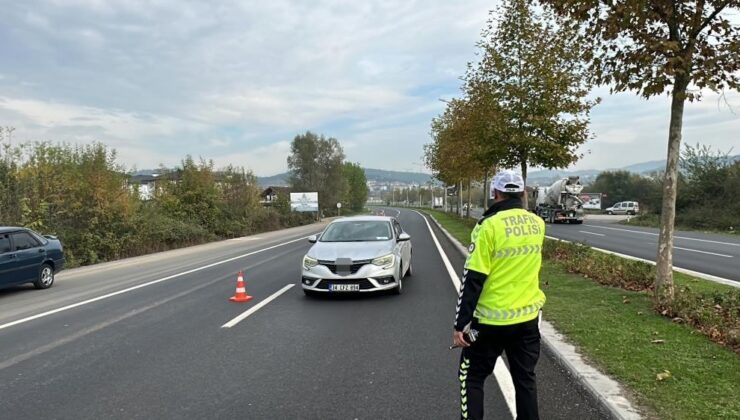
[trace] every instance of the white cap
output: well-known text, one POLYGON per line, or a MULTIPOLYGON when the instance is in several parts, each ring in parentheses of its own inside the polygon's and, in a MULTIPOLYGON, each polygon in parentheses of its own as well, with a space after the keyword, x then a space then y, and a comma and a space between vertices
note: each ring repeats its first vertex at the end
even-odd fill
POLYGON ((510 170, 504 170, 495 175, 491 183, 491 192, 492 194, 494 189, 503 192, 509 192, 514 193, 523 192, 525 189, 524 181, 521 175, 517 172, 510 170))

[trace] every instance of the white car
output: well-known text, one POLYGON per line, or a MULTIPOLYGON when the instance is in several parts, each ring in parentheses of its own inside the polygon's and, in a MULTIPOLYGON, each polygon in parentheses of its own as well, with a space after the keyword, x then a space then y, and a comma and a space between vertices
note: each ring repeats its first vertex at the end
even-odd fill
POLYGON ((608 215, 617 215, 621 214, 630 215, 635 215, 639 213, 639 203, 632 201, 628 201, 624 202, 619 202, 610 207, 604 210, 608 215))
POLYGON ((308 241, 314 244, 303 258, 301 286, 307 295, 322 293, 367 292, 391 290, 398 294, 403 292, 403 278, 412 274, 412 247, 409 235, 403 231, 399 223, 395 218, 383 216, 356 216, 337 220, 328 225, 320 235, 310 237, 308 241))

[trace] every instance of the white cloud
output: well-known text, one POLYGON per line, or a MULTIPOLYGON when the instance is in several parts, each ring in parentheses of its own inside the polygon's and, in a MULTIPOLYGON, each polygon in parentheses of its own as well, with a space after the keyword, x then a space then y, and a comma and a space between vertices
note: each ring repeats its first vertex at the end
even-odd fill
MULTIPOLYGON (((430 119, 444 107, 438 99, 458 95, 459 77, 474 57, 474 45, 495 2, 480 0, 457 2, 438 0, 396 2, 373 0, 363 2, 276 0, 268 2, 233 0, 206 2, 194 0, 28 0, 4 5, 4 23, 0 28, 0 56, 14 58, 4 62, 0 82, 0 125, 16 126, 16 138, 87 142, 97 139, 118 149, 122 163, 140 168, 178 163, 184 154, 214 158, 220 164, 243 162, 261 175, 284 171, 288 140, 307 129, 340 138, 349 158, 368 166, 403 169, 415 168, 428 137, 430 119)), ((593 150, 577 166, 590 167, 663 158, 667 133, 668 104, 665 96, 647 102, 629 94, 609 96, 602 87, 604 102, 592 113, 595 138, 583 148, 593 150)), ((736 114, 716 110, 716 102, 709 94, 701 103, 687 105, 685 142, 702 140, 720 146, 732 141, 739 127, 736 114)), ((740 109, 739 95, 727 96, 740 109)))

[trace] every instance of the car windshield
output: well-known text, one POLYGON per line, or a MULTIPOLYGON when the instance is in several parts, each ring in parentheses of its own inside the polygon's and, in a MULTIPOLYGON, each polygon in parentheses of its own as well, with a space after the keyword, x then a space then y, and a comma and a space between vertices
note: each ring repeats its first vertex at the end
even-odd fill
POLYGON ((334 223, 328 226, 326 230, 322 235, 320 239, 321 242, 354 242, 377 241, 386 241, 392 239, 390 224, 385 221, 348 221, 334 223))

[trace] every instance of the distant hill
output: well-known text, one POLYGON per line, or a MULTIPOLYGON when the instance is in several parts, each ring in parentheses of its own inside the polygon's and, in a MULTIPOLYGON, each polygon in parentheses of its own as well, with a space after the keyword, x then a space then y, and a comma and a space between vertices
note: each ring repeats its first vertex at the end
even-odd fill
POLYGON ((619 169, 624 170, 640 174, 650 173, 658 171, 662 171, 665 169, 666 161, 664 160, 655 160, 657 161, 652 161, 630 165, 619 169))
MULTIPOLYGON (((578 171, 556 170, 543 170, 530 172, 528 175, 528 182, 534 184, 546 185, 552 183, 558 179, 570 176, 579 176, 583 184, 588 183, 593 181, 601 172, 610 171, 623 170, 642 175, 646 175, 664 170, 666 164, 666 160, 657 160, 634 164, 619 168, 613 168, 601 170, 582 170, 578 171)), ((735 162, 740 161, 740 155, 728 156, 728 161, 735 162)))
POLYGON ((432 175, 416 172, 391 171, 378 169, 364 168, 366 177, 369 181, 372 180, 378 182, 398 182, 408 184, 425 184, 433 180, 431 176, 432 175))
MULTIPOLYGON (((425 184, 433 178, 428 174, 414 172, 392 171, 378 169, 364 168, 365 174, 368 181, 373 181, 383 183, 392 183, 394 182, 406 184, 425 184)), ((287 186, 289 174, 286 172, 267 177, 258 177, 258 184, 264 187, 271 186, 287 186)))

